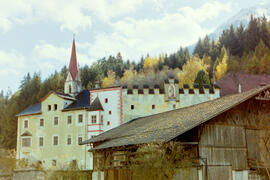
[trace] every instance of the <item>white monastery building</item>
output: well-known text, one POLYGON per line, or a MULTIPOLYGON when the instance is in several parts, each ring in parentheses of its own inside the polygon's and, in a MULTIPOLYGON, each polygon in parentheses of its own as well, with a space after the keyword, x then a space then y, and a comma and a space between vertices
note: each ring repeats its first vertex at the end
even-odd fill
POLYGON ((200 89, 196 84, 192 90, 188 85, 184 85, 184 88, 179 88, 178 81, 172 78, 164 82, 164 89, 156 85, 152 88, 147 85, 143 85, 142 88, 135 86, 130 90, 126 86, 120 87, 120 86, 105 88, 98 88, 87 90, 83 90, 81 84, 80 73, 78 67, 76 55, 75 41, 73 39, 73 44, 67 77, 64 86, 64 93, 51 91, 48 95, 41 99, 40 103, 30 106, 22 112, 18 114, 17 147, 17 160, 26 159, 31 163, 40 163, 44 169, 59 169, 67 167, 71 163, 76 162, 81 170, 91 170, 93 167, 91 153, 87 153, 91 146, 80 146, 79 143, 109 130, 138 117, 146 116, 188 106, 215 99, 220 97, 220 90, 216 85, 212 88, 207 85, 200 89))

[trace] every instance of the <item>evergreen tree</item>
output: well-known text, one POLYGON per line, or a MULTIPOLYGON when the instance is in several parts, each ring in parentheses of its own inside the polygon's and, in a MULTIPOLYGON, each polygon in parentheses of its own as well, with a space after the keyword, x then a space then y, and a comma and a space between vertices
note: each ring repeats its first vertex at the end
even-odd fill
POLYGON ((261 22, 260 31, 261 39, 268 48, 270 48, 270 33, 267 27, 267 20, 265 16, 264 15, 261 21, 263 22, 261 22))
POLYGON ((200 70, 198 73, 194 82, 195 83, 199 84, 200 88, 201 87, 205 84, 210 84, 209 76, 206 74, 204 70, 200 70))
POLYGON ((254 51, 255 47, 256 47, 260 40, 260 35, 259 20, 255 18, 252 16, 251 16, 247 31, 247 47, 246 51, 254 51))

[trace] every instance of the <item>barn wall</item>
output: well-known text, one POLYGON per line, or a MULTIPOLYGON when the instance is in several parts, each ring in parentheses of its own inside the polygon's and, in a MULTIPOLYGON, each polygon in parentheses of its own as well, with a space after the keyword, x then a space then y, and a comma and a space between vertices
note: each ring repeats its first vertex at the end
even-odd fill
POLYGON ((209 124, 202 128, 201 138, 199 144, 199 152, 200 156, 207 159, 208 166, 209 165, 221 166, 219 165, 227 166, 232 166, 233 169, 241 170, 247 168, 247 151, 245 139, 245 129, 242 127, 237 127, 221 125, 209 124))

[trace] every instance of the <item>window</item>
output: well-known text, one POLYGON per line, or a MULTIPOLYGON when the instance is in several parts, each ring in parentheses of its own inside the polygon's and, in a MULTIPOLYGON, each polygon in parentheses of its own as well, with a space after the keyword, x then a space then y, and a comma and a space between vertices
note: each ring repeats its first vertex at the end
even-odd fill
POLYGON ((109 115, 113 114, 112 113, 112 111, 109 111, 109 115))
POLYGON ((176 107, 175 103, 173 106, 173 109, 177 108, 176 107))
POLYGON ((58 145, 58 136, 53 136, 53 145, 58 145))
POLYGON ((54 117, 54 125, 57 126, 58 124, 58 117, 54 117))
POLYGON ((96 115, 92 115, 91 118, 91 120, 92 124, 96 124, 96 115))
POLYGON ((82 142, 82 137, 78 137, 78 144, 82 142))
POLYGON ((43 147, 44 143, 43 139, 44 141, 43 137, 39 137, 39 146, 42 147, 43 147))
POLYGON ((96 136, 96 135, 92 135, 91 138, 97 137, 96 136))
POLYGON ((31 138, 22 138, 22 147, 30 147, 31 145, 31 138))
POLYGON ((152 109, 155 109, 155 105, 152 105, 152 109))
POLYGON ((101 115, 100 124, 103 124, 103 115, 101 115))
POLYGON ((131 105, 131 110, 133 110, 134 109, 134 105, 131 105))
POLYGON ((52 166, 56 166, 57 165, 57 161, 56 160, 52 160, 52 166))
POLYGON ((28 128, 29 127, 28 124, 28 120, 25 120, 24 123, 24 128, 28 128))
POLYGON ((80 114, 78 116, 78 122, 81 123, 83 122, 83 116, 84 115, 80 114))
POLYGON ((109 126, 110 125, 110 121, 107 121, 107 125, 109 126))
POLYGON ((67 124, 72 124, 72 116, 70 114, 67 118, 67 124))
POLYGON ((108 103, 108 98, 105 98, 105 103, 108 103))
POLYGON ((67 138, 67 145, 70 145, 72 142, 70 134, 67 138))
POLYGON ((40 127, 43 127, 44 125, 44 119, 42 119, 44 118, 40 119, 40 127))
POLYGON ((72 91, 71 85, 69 85, 69 93, 73 92, 72 91))
POLYGON ((54 104, 54 110, 57 110, 57 104, 54 104))
POLYGON ((51 105, 48 105, 48 111, 51 111, 51 105))

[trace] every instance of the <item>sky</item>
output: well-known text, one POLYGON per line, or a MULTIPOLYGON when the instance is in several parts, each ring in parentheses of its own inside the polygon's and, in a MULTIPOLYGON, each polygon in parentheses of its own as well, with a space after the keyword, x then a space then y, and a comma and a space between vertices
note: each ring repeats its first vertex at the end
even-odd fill
POLYGON ((36 72, 40 73, 43 80, 55 71, 59 71, 64 65, 68 65, 70 57, 73 37, 75 35, 77 54, 77 59, 80 67, 86 64, 90 65, 97 60, 110 55, 115 55, 120 51, 124 60, 139 61, 140 57, 145 55, 156 56, 163 53, 172 53, 177 51, 181 45, 183 47, 196 43, 199 37, 203 37, 207 34, 213 32, 216 28, 243 8, 247 8, 259 4, 269 3, 270 0, 171 0, 51 0, 0 0, 0 90, 4 90, 5 92, 9 89, 13 92, 17 91, 24 76, 29 72, 32 74, 36 72))

